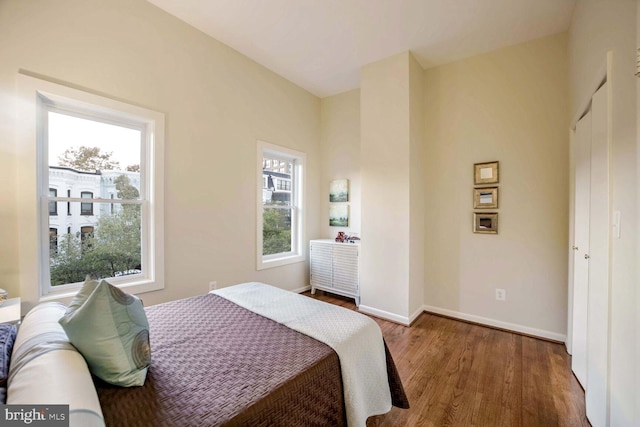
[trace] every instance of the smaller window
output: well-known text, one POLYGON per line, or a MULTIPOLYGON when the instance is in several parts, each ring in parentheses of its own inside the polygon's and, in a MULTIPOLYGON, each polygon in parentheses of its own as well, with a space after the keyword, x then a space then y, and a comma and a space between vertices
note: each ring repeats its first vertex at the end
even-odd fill
POLYGON ((71 233, 71 227, 69 227, 71 226, 67 227, 67 234, 70 235, 71 233))
MULTIPOLYGON (((113 214, 114 212, 114 205, 112 202, 110 205, 110 213, 113 214)), ((114 195, 112 192, 110 195, 110 199, 113 200, 114 200, 114 195)))
MULTIPOLYGON (((81 215, 93 215, 93 203, 87 202, 81 202, 81 215)), ((93 193, 91 192, 81 192, 81 198, 86 199, 92 199, 93 197, 93 193)))
MULTIPOLYGON (((49 215, 57 215, 57 202, 53 201, 49 202, 49 215)), ((57 197, 57 190, 52 188, 49 188, 49 197, 57 197)))
POLYGON ((58 250, 58 238, 57 229, 53 228, 49 228, 49 243, 50 253, 52 254, 56 254, 58 250))
MULTIPOLYGON (((67 215, 71 215, 71 202, 67 202, 67 215)), ((71 189, 67 190, 67 197, 70 198, 71 198, 71 189)))
POLYGON ((289 191, 291 191, 291 181, 282 179, 280 179, 278 180, 278 184, 277 186, 278 190, 289 191))
POLYGON ((258 141, 258 184, 260 190, 258 194, 257 239, 257 269, 261 270, 267 268, 280 266, 305 260, 304 236, 303 193, 303 180, 305 157, 304 153, 264 142, 258 141), (282 174, 277 170, 292 170, 292 175, 282 174), (272 168, 264 168, 270 163, 272 168), (265 175, 267 181, 265 189, 265 175))

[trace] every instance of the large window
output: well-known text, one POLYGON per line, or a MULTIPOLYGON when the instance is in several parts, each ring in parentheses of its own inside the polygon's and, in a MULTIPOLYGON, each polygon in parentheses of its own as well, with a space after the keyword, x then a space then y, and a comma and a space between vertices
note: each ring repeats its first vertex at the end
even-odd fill
POLYGON ((305 157, 304 153, 260 141, 258 141, 258 177, 257 260, 257 269, 263 269, 305 260, 303 245, 304 215, 303 180, 305 165, 305 157), (279 184, 274 186, 274 180, 279 184))
MULTIPOLYGON (((81 202, 80 207, 81 216, 82 215, 89 216, 93 215, 93 203, 89 202, 81 202)), ((89 199, 89 200, 93 199, 93 193, 91 192, 81 192, 81 198, 84 199, 89 199)))
POLYGON ((163 139, 164 115, 146 109, 26 76, 21 76, 21 93, 35 101, 31 108, 36 137, 37 193, 42 203, 38 204, 40 255, 39 269, 40 296, 62 297, 74 292, 89 274, 99 278, 109 278, 114 285, 128 287, 128 292, 139 293, 164 287, 163 256, 163 139), (61 218, 56 216, 58 202, 67 203, 67 215, 61 218), (66 187, 66 194, 45 190, 66 187))

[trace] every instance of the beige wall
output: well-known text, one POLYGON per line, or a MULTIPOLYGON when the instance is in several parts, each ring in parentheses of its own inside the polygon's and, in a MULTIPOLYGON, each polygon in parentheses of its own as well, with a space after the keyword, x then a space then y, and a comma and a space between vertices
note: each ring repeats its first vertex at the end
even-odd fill
POLYGON ((612 241, 610 304, 610 426, 640 425, 638 388, 638 361, 640 357, 636 314, 639 310, 637 296, 639 279, 638 264, 638 246, 637 197, 638 191, 636 122, 637 118, 636 100, 637 80, 635 76, 636 42, 636 2, 632 0, 600 1, 595 0, 582 0, 577 3, 569 33, 571 109, 572 125, 586 107, 586 103, 593 93, 605 70, 607 52, 612 52, 613 58, 611 81, 613 108, 613 146, 611 161, 612 183, 612 210, 621 212, 621 237, 612 241))
POLYGON ((471 316, 507 326, 518 325, 560 340, 566 334, 567 304, 568 179, 569 149, 568 133, 567 34, 558 34, 424 71, 424 94, 426 146, 424 160, 427 207, 426 211, 425 302, 427 306, 455 315, 471 316), (472 229, 473 163, 500 161, 499 206, 499 235, 473 234, 472 229), (495 288, 506 289, 506 302, 495 301, 495 288))
POLYGON ((321 210, 319 219, 322 238, 334 238, 339 231, 354 232, 359 233, 361 226, 361 190, 360 167, 360 90, 357 89, 321 99, 321 145, 320 149, 321 159, 320 202, 321 210), (333 179, 349 179, 349 203, 350 212, 349 227, 335 227, 329 226, 329 182, 333 179))
POLYGON ((405 323, 408 318, 410 238, 410 125, 409 115, 410 107, 409 51, 365 66, 361 70, 361 160, 362 194, 362 245, 360 253, 361 279, 361 308, 387 317, 398 316, 397 320, 405 323))
POLYGON ((18 168, 30 167, 29 159, 17 160, 14 138, 16 75, 20 68, 158 111, 166 113, 165 216, 165 257, 166 289, 143 295, 146 305, 208 292, 208 281, 217 280, 220 287, 254 279, 295 290, 308 284, 308 264, 302 263, 257 272, 255 268, 256 180, 256 141, 260 139, 307 153, 307 237, 319 237, 319 170, 320 103, 319 99, 238 53, 142 0, 82 1, 78 0, 40 1, 3 0, 0 5, 0 124, 3 136, 0 140, 0 228, 0 285, 17 296, 21 279, 25 282, 30 272, 19 270, 17 256, 19 211, 15 177, 18 168))

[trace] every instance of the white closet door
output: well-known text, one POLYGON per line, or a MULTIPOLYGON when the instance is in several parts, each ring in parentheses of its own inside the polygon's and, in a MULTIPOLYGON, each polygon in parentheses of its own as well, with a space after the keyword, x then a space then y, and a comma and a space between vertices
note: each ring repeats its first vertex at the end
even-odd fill
POLYGON ((606 83, 592 96, 591 155, 589 252, 589 283, 587 335, 587 385, 585 393, 587 416, 593 427, 607 426, 607 416, 608 394, 607 395, 609 336, 608 332, 609 318, 609 250, 610 228, 609 198, 608 92, 606 83))
POLYGON ((572 369, 583 388, 587 389, 587 335, 588 313, 589 279, 589 264, 585 256, 589 251, 589 226, 591 166, 591 112, 589 112, 576 124, 575 145, 575 199, 574 204, 575 208, 574 231, 574 273, 573 304, 572 369))

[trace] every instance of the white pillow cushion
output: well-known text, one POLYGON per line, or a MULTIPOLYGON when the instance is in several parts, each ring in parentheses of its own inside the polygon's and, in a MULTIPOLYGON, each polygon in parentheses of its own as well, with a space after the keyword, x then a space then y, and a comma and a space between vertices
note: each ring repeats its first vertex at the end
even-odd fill
POLYGON ((92 427, 105 425, 97 393, 90 372, 82 355, 70 345, 67 336, 58 321, 66 311, 66 306, 59 303, 49 302, 34 307, 25 317, 19 329, 13 350, 9 375, 7 398, 7 404, 31 404, 35 405, 58 404, 68 404, 70 408, 70 426, 92 427))

